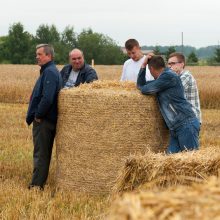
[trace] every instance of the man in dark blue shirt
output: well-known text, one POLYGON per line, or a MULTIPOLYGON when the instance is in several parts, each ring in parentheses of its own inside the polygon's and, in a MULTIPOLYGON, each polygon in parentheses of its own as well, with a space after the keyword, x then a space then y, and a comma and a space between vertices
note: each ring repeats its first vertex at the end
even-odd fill
POLYGON ((56 131, 57 113, 57 102, 58 94, 62 86, 62 79, 60 74, 53 61, 54 55, 54 51, 53 47, 47 44, 41 44, 36 46, 36 59, 38 64, 41 68, 40 71, 40 75, 36 82, 31 96, 26 119, 27 124, 29 125, 33 122, 33 134, 34 150, 33 154, 34 164, 32 180, 28 188, 37 187, 43 189, 47 179, 49 170, 50 161, 51 159, 52 149, 56 131))
POLYGON ((163 59, 161 56, 154 56, 148 55, 143 63, 139 73, 137 81, 137 85, 141 92, 146 95, 151 94, 157 94, 157 96, 161 113, 170 131, 170 140, 168 148, 166 153, 175 153, 180 152, 186 150, 191 150, 198 149, 199 145, 199 138, 200 124, 195 114, 192 109, 190 103, 186 99, 184 95, 184 90, 179 76, 171 70, 167 68, 163 59), (150 71, 155 80, 151 81, 146 81, 145 76, 147 63, 150 71))

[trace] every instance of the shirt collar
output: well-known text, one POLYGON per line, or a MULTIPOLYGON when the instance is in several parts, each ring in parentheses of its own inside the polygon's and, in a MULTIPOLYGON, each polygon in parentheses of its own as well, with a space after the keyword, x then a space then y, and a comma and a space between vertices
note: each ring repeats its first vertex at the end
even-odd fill
POLYGON ((40 73, 41 75, 43 71, 49 66, 55 63, 53 62, 55 61, 49 61, 49 62, 41 66, 40 73))

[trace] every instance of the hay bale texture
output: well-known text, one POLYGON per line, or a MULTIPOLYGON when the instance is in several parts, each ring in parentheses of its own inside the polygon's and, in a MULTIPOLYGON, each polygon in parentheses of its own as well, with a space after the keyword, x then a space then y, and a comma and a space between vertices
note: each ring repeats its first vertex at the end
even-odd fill
POLYGON ((134 190, 140 188, 149 189, 158 188, 162 188, 174 185, 182 184, 183 185, 189 185, 194 182, 201 182, 209 176, 215 175, 218 176, 220 167, 220 151, 218 148, 210 147, 195 151, 184 152, 176 154, 167 155, 160 153, 156 154, 152 152, 148 152, 144 155, 133 155, 127 158, 126 162, 119 175, 115 186, 114 187, 114 193, 120 193, 126 191, 134 190))
POLYGON ((123 196, 118 198, 113 204, 108 217, 107 216, 107 220, 169 220, 194 220, 198 219, 203 220, 220 219, 220 180, 215 177, 210 177, 208 180, 200 184, 199 183, 195 183, 190 186, 184 186, 172 187, 164 191, 145 191, 125 193, 123 196))
POLYGON ((107 81, 105 82, 96 82, 71 89, 61 91, 59 97, 59 111, 56 142, 57 150, 57 181, 59 186, 65 188, 71 188, 77 191, 95 194, 108 193, 115 183, 119 168, 123 165, 126 157, 136 152, 144 153, 147 148, 155 152, 162 152, 166 147, 168 139, 168 132, 159 111, 155 96, 144 96, 138 91, 133 83, 124 82, 124 83, 107 81))

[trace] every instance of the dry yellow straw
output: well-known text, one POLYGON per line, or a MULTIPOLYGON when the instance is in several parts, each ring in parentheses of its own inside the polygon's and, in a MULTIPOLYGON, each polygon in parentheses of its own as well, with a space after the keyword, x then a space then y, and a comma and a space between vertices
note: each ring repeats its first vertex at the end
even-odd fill
POLYGON ((109 215, 107 219, 110 220, 168 220, 194 220, 198 219, 203 220, 220 219, 220 180, 215 177, 211 177, 206 183, 206 181, 201 184, 195 183, 190 186, 183 186, 173 187, 163 192, 159 191, 142 191, 134 193, 125 193, 122 197, 117 199, 113 204, 109 215))
POLYGON ((161 153, 157 154, 150 151, 143 155, 134 155, 129 157, 121 171, 114 189, 115 193, 136 189, 139 187, 149 188, 160 187, 166 187, 171 185, 184 184, 189 184, 193 182, 199 182, 205 179, 211 175, 218 175, 220 167, 220 151, 218 148, 210 147, 196 151, 192 151, 175 154, 169 156, 161 153))
POLYGON ((61 90, 59 98, 59 108, 56 143, 57 147, 57 181, 59 186, 63 188, 70 188, 74 190, 95 194, 106 193, 110 192, 115 183, 119 168, 123 165, 126 157, 137 152, 144 153, 148 147, 155 152, 160 152, 166 149, 168 132, 159 111, 157 102, 155 96, 143 96, 136 88, 135 83, 108 81, 89 83, 79 87, 67 90, 61 90))

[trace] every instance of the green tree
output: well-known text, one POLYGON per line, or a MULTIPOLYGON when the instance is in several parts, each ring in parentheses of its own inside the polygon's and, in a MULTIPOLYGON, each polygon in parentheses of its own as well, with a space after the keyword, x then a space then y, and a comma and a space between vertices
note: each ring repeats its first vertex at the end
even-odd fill
POLYGON ((55 25, 51 25, 51 26, 43 24, 39 26, 36 32, 36 34, 35 38, 36 44, 46 43, 51 45, 54 47, 55 53, 55 62, 58 64, 62 64, 67 62, 67 58, 68 54, 67 50, 65 50, 66 46, 64 42, 62 42, 62 34, 59 33, 55 25))
POLYGON ((77 45, 84 53, 85 59, 89 64, 93 58, 94 59, 96 64, 106 64, 104 65, 111 64, 120 64, 125 61, 125 57, 120 47, 110 38, 102 34, 93 32, 91 29, 84 29, 78 36, 77 40, 77 45))
POLYGON ((153 50, 155 55, 160 55, 160 50, 159 46, 155 46, 154 50, 153 50))
POLYGON ((50 25, 52 26, 42 24, 42 25, 39 26, 36 32, 36 34, 35 39, 37 44, 45 43, 54 45, 55 44, 60 41, 60 35, 55 25, 50 25))
POLYGON ((4 44, 3 43, 4 51, 4 55, 5 59, 9 61, 14 64, 19 64, 30 63, 32 62, 32 58, 29 55, 29 50, 31 46, 32 42, 33 36, 28 33, 29 32, 24 31, 24 29, 23 25, 19 22, 18 23, 14 23, 11 27, 10 25, 8 37, 6 38, 4 44))
POLYGON ((194 51, 193 51, 188 55, 187 60, 187 64, 190 65, 197 65, 198 63, 198 59, 194 51))
POLYGON ((110 38, 106 36, 103 36, 104 38, 103 46, 100 51, 100 53, 98 57, 100 64, 109 65, 118 64, 118 65, 123 63, 125 61, 126 57, 123 53, 120 47, 116 45, 116 43, 110 38))
POLYGON ((67 26, 61 34, 61 40, 60 42, 56 44, 56 57, 55 57, 57 62, 61 64, 64 64, 68 62, 68 56, 70 51, 74 48, 76 48, 77 42, 76 34, 73 27, 67 26))
POLYGON ((61 42, 65 43, 67 45, 71 48, 72 48, 72 49, 76 47, 77 41, 76 33, 74 31, 74 27, 70 26, 69 26, 65 27, 65 28, 62 34, 61 35, 61 42))
POLYGON ((176 52, 176 50, 174 46, 170 46, 170 48, 169 46, 166 52, 165 51, 166 60, 168 60, 170 54, 176 52))
POLYGON ((218 46, 215 50, 215 54, 214 59, 215 62, 220 63, 220 49, 218 46))
POLYGON ((8 36, 1 36, 0 39, 0 63, 10 63, 10 61, 8 60, 6 60, 6 53, 8 53, 7 50, 5 43, 7 40, 8 36))

